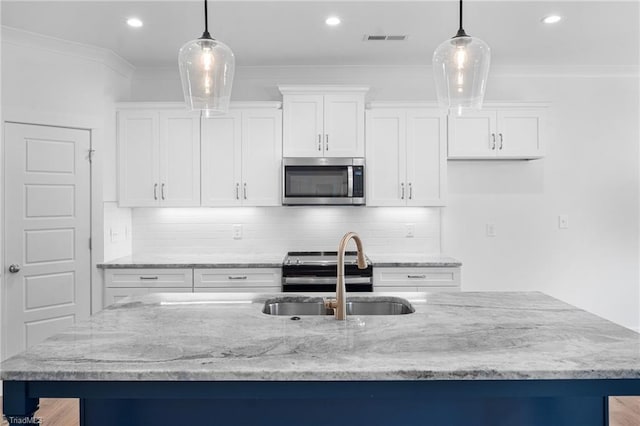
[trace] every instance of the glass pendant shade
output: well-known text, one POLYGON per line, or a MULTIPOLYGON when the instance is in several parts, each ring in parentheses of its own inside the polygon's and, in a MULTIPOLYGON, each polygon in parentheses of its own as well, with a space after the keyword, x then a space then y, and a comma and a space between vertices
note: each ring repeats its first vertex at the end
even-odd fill
POLYGON ((220 41, 209 38, 200 38, 187 43, 179 50, 179 66, 183 90, 187 105, 193 110, 202 110, 205 116, 210 116, 224 114, 228 112, 231 94, 235 64, 235 56, 229 47, 220 41))
POLYGON ((490 47, 480 39, 464 35, 455 37, 440 44, 435 51, 432 59, 437 95, 440 106, 461 114, 465 110, 477 110, 481 108, 484 97, 490 64, 490 47))

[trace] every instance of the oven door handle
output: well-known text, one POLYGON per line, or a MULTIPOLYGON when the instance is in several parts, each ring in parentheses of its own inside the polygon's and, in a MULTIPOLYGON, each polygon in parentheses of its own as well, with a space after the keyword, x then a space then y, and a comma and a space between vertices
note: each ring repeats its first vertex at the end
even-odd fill
MULTIPOLYGON (((337 281, 337 277, 284 277, 284 284, 335 284, 337 281)), ((368 284, 372 282, 371 277, 345 277, 345 284, 368 284)))
POLYGON ((353 173, 353 166, 347 166, 348 182, 348 191, 347 196, 352 199, 353 195, 354 180, 353 173))

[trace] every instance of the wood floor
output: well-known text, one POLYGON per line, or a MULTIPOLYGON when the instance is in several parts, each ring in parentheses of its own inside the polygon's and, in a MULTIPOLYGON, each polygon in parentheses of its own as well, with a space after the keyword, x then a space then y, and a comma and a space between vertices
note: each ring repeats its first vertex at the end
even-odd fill
MULTIPOLYGON (((40 399, 40 409, 36 412, 36 416, 42 419, 41 426, 79 426, 78 411, 78 400, 74 399, 40 399)), ((640 426, 640 397, 612 397, 610 400, 610 426, 640 426)), ((1 421, 3 426, 8 422, 1 421)), ((0 412, 2 405, 0 399, 0 412)))

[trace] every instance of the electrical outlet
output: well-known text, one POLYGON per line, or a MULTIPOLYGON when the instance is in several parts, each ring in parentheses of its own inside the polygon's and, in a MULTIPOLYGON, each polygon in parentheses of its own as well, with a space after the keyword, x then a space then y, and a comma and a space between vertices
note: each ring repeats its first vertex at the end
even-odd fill
POLYGON ((233 230, 233 239, 239 240, 242 239, 242 225, 240 224, 234 224, 232 228, 233 230))
POLYGON ((408 238, 413 238, 415 234, 415 224, 411 223, 407 223, 406 225, 405 223, 405 237, 408 238))
POLYGON ((558 228, 561 229, 568 229, 569 227, 569 217, 567 214, 563 214, 558 216, 558 228))
POLYGON ((495 224, 491 223, 487 223, 486 226, 486 236, 489 237, 495 237, 496 235, 496 229, 495 224))

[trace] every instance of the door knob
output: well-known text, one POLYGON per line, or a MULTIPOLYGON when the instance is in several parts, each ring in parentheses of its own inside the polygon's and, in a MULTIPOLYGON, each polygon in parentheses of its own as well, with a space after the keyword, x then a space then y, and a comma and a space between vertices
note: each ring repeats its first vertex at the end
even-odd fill
POLYGON ((10 273, 16 273, 20 271, 20 265, 16 264, 11 264, 8 269, 10 273))

